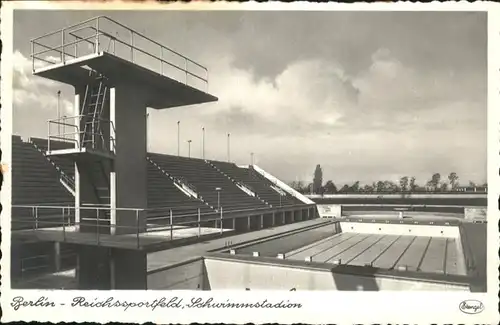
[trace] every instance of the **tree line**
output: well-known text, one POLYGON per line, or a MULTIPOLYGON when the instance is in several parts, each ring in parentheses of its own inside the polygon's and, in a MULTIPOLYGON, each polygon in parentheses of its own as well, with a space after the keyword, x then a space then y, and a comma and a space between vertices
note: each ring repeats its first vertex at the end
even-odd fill
POLYGON ((316 194, 357 193, 420 193, 425 192, 429 193, 456 192, 485 192, 487 188, 487 183, 481 184, 477 184, 471 181, 468 182, 468 186, 461 186, 459 182, 459 177, 456 172, 451 172, 446 178, 442 177, 440 173, 434 173, 430 179, 424 184, 418 184, 415 177, 405 176, 401 177, 398 182, 388 180, 382 181, 377 181, 370 184, 361 185, 360 181, 356 181, 351 184, 345 184, 339 188, 331 179, 323 184, 322 170, 319 164, 317 165, 314 173, 314 177, 312 182, 308 184, 301 181, 295 181, 288 184, 294 189, 303 194, 316 194))

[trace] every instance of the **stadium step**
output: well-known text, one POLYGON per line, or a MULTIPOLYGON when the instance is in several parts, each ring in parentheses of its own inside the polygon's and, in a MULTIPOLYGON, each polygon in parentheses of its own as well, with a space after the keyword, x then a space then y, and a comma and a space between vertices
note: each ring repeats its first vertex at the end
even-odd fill
POLYGON ((148 184, 155 184, 155 188, 164 190, 161 192, 165 194, 164 199, 158 202, 152 197, 148 197, 148 206, 155 206, 161 204, 169 204, 169 196, 174 200, 189 200, 195 207, 206 207, 213 208, 204 198, 204 197, 197 187, 193 186, 193 184, 189 183, 186 177, 175 176, 165 169, 164 166, 165 161, 161 159, 155 160, 156 156, 152 157, 148 155, 147 160, 150 164, 148 166, 148 184), (197 197, 193 197, 189 196, 176 186, 174 185, 176 182, 181 188, 183 184, 195 192, 197 197), (168 196, 167 193, 166 188, 168 191, 168 196))
MULTIPOLYGON (((261 197, 257 191, 253 188, 249 186, 245 179, 239 178, 239 180, 228 172, 234 167, 237 168, 236 165, 229 163, 220 163, 221 167, 208 160, 204 161, 210 166, 216 170, 221 174, 227 178, 237 186, 240 185, 246 188, 247 188, 254 193, 256 199, 260 201, 262 203, 270 207, 272 207, 272 206, 268 201, 261 197), (226 169, 222 170, 222 165, 226 165, 227 167, 226 169)), ((244 190, 240 188, 240 190, 241 190, 245 192, 244 190)), ((250 195, 246 193, 247 195, 252 196, 250 195)))

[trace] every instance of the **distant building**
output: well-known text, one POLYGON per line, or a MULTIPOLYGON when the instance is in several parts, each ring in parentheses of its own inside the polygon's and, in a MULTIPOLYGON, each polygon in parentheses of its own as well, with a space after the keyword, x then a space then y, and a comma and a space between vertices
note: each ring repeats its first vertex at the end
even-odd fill
POLYGON ((463 192, 481 192, 486 193, 487 191, 487 186, 460 186, 455 189, 454 190, 454 191, 463 192))

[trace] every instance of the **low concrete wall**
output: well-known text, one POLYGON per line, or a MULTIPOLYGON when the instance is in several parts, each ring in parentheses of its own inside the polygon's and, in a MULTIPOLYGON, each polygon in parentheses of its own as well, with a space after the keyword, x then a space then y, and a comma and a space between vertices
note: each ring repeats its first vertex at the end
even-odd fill
POLYGON ((454 208, 475 207, 480 208, 487 206, 487 195, 449 194, 415 194, 402 196, 402 195, 387 194, 383 195, 367 194, 338 194, 336 195, 326 195, 322 196, 316 195, 306 195, 317 204, 334 204, 358 206, 369 205, 402 205, 416 207, 438 208, 442 209, 447 207, 454 208))
POLYGON ((328 290, 361 291, 399 290, 404 291, 416 290, 429 291, 468 291, 468 286, 448 283, 430 282, 392 277, 372 276, 364 276, 336 273, 329 270, 307 269, 279 265, 251 263, 252 262, 222 260, 210 258, 205 258, 208 280, 210 284, 211 290, 295 290, 328 290))
POLYGON ((424 225, 394 224, 373 223, 351 222, 341 222, 340 226, 343 233, 356 233, 373 234, 396 235, 424 236, 429 237, 460 238, 459 228, 456 226, 446 226, 424 225))
POLYGON ((206 276, 205 267, 204 268, 203 258, 199 257, 194 259, 171 266, 149 272, 147 278, 147 290, 203 290, 209 289, 208 284, 205 280, 206 276))
POLYGON ((487 199, 487 193, 477 193, 473 194, 469 193, 425 193, 399 194, 365 193, 359 194, 354 193, 350 194, 326 194, 322 195, 316 194, 310 194, 304 195, 311 199, 317 199, 340 198, 379 198, 383 199, 392 198, 404 198, 408 199, 415 198, 483 198, 487 199))
POLYGON ((341 205, 333 204, 319 204, 318 203, 317 208, 318 213, 321 218, 341 218, 342 214, 342 207, 341 205))

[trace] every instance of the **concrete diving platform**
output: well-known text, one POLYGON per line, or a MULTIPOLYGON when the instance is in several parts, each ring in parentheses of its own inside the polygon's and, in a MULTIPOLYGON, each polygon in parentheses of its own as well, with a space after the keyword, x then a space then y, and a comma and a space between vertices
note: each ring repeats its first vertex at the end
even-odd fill
POLYGON ((31 39, 31 53, 33 69, 33 74, 48 79, 76 86, 88 84, 90 73, 95 72, 105 77, 113 84, 131 84, 139 92, 147 94, 146 106, 159 109, 213 102, 219 100, 215 96, 208 94, 208 70, 204 66, 144 35, 106 16, 98 16, 31 39))
POLYGON ((88 148, 71 148, 67 149, 58 149, 48 150, 46 153, 47 156, 59 156, 63 155, 67 157, 71 157, 71 159, 75 160, 87 160, 91 159, 95 160, 95 156, 105 159, 114 159, 115 156, 113 152, 109 151, 95 150, 88 148))
POLYGON ((172 231, 167 227, 162 227, 167 229, 161 229, 149 232, 136 233, 116 235, 102 233, 88 232, 79 232, 77 226, 67 226, 65 227, 57 227, 19 230, 12 233, 12 240, 16 242, 40 241, 59 242, 91 246, 150 252, 160 251, 180 246, 192 244, 202 241, 224 237, 228 235, 234 234, 234 230, 228 229, 206 228, 174 226, 172 231))
POLYGON ((139 86, 143 89, 147 89, 148 97, 146 106, 156 109, 163 109, 175 107, 199 104, 211 102, 216 102, 218 98, 205 92, 161 74, 128 61, 107 52, 100 52, 69 60, 64 63, 59 63, 37 70, 34 74, 38 76, 67 84, 74 84, 79 81, 82 84, 86 84, 89 78, 89 68, 109 77, 113 81, 112 76, 119 76, 120 82, 129 82, 139 86), (121 72, 117 75, 117 71, 121 72))

